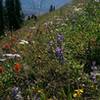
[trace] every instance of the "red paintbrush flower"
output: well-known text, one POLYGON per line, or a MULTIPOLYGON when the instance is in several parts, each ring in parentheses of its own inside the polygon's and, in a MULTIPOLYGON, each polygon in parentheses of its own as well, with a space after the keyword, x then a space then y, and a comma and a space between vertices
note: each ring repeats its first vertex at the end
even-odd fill
POLYGON ((1 75, 4 71, 3 67, 1 65, 0 67, 0 73, 1 75))
POLYGON ((11 45, 7 43, 5 44, 4 44, 2 48, 5 49, 10 49, 11 47, 11 45))
POLYGON ((14 70, 16 73, 20 72, 21 68, 21 64, 17 63, 14 65, 14 70))

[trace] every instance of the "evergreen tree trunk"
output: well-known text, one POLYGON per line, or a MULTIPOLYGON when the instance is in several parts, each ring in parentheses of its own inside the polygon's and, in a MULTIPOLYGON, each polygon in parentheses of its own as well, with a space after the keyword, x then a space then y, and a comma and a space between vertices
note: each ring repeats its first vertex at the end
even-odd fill
POLYGON ((0 36, 4 34, 4 28, 3 15, 3 0, 0 0, 0 36))

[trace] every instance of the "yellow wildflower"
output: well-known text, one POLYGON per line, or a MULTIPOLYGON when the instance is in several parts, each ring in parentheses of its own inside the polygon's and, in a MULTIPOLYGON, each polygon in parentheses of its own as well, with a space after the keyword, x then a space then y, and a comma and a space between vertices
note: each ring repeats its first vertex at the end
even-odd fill
POLYGON ((43 91, 44 90, 40 89, 39 88, 38 93, 42 93, 43 91))
POLYGON ((73 97, 80 97, 84 91, 82 90, 84 89, 79 89, 75 90, 75 91, 73 95, 73 97))

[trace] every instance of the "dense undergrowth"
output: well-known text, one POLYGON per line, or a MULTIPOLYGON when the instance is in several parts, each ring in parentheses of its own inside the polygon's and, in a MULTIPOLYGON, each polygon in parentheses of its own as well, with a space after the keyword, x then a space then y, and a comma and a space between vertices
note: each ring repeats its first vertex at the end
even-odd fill
POLYGON ((55 12, 51 13, 52 17, 40 22, 39 20, 35 27, 31 20, 32 25, 28 26, 24 26, 24 28, 14 33, 10 33, 0 41, 1 50, 0 50, 2 61, 0 61, 0 100, 57 100, 100 100, 100 77, 98 72, 100 63, 100 9, 100 3, 93 0, 89 0, 85 3, 80 3, 76 5, 72 5, 71 9, 65 8, 61 10, 65 10, 60 12, 60 16, 56 15, 55 12))

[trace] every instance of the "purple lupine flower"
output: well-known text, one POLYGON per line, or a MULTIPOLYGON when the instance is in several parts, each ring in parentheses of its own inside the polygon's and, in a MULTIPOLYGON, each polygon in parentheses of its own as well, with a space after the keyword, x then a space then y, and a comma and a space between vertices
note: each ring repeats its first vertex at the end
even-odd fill
POLYGON ((58 57, 62 55, 63 54, 62 49, 63 48, 57 47, 56 50, 56 56, 58 57))
POLYGON ((91 72, 91 78, 94 83, 96 83, 96 73, 95 72, 91 72))
POLYGON ((64 36, 62 34, 58 34, 57 37, 57 43, 59 43, 63 41, 64 40, 64 36))
POLYGON ((64 62, 64 58, 62 49, 63 48, 57 47, 55 51, 56 56, 60 63, 63 64, 64 62))
POLYGON ((95 71, 97 70, 96 61, 92 61, 92 65, 91 68, 94 72, 95 71))
POLYGON ((12 90, 12 95, 14 99, 15 100, 22 100, 21 92, 19 88, 20 87, 15 87, 14 85, 14 88, 12 90))
POLYGON ((14 88, 12 90, 12 95, 14 98, 17 94, 19 90, 19 88, 14 86, 14 88))

